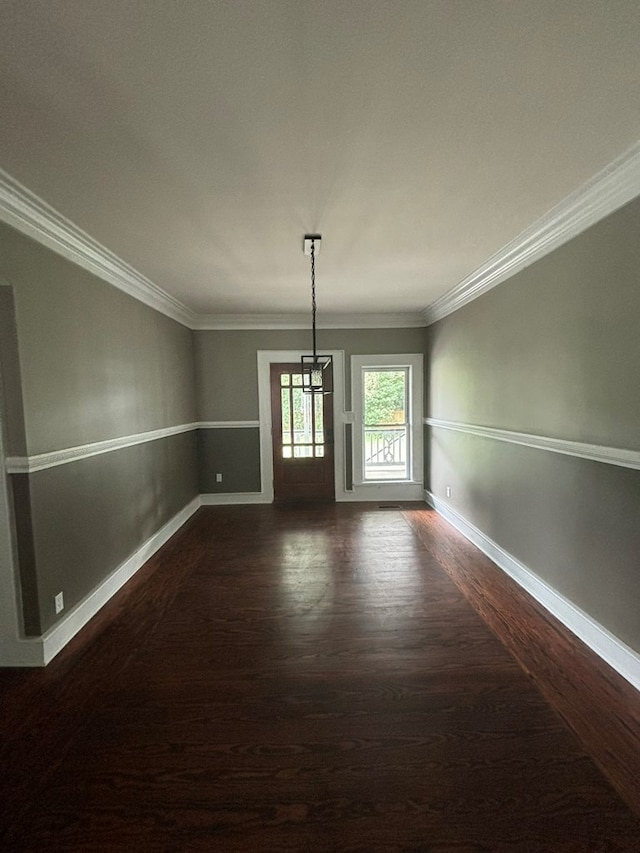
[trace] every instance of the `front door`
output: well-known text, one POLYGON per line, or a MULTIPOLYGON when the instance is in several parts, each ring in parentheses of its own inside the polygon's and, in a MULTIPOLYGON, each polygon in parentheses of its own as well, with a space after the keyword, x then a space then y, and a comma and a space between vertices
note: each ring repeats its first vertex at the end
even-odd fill
POLYGON ((292 501, 335 500, 334 475, 333 419, 333 399, 331 394, 312 394, 303 392, 301 364, 271 364, 271 392, 274 482, 274 501, 292 501))

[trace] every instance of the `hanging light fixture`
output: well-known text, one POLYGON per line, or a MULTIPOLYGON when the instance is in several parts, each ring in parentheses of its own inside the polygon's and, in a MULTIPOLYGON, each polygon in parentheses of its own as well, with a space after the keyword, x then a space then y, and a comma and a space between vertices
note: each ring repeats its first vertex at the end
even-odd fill
POLYGON ((312 354, 302 355, 301 360, 303 392, 317 394, 332 393, 332 356, 318 354, 316 343, 316 302, 315 279, 315 259, 322 237, 318 234, 305 234, 304 239, 304 254, 310 256, 311 270, 312 320, 312 354))

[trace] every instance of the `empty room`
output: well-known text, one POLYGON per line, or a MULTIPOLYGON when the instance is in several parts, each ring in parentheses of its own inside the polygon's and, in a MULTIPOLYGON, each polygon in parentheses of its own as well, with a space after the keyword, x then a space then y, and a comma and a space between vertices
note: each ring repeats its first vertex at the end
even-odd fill
POLYGON ((8 851, 458 851, 640 851, 640 5, 634 0, 317 0, 0 0, 0 849, 8 851))

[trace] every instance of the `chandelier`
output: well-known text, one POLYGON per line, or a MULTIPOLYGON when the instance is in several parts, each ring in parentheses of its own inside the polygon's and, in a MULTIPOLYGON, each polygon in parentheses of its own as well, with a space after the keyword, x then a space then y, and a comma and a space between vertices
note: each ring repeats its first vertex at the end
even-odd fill
POLYGON ((332 355, 318 355, 316 341, 316 300, 315 277, 315 259, 322 237, 318 234, 305 234, 304 239, 304 254, 310 256, 311 279, 312 317, 312 354, 302 355, 301 359, 302 379, 303 392, 314 394, 324 394, 332 392, 332 355))

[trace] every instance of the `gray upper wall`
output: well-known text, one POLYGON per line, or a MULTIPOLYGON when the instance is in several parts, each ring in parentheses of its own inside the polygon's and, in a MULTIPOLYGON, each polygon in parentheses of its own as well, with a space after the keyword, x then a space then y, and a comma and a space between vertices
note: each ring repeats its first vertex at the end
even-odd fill
POLYGON ((26 443, 18 344, 13 289, 8 286, 0 286, 0 426, 4 426, 4 451, 7 456, 22 456, 26 454, 26 443))
MULTIPOLYGON (((196 379, 199 419, 205 421, 258 420, 257 350, 310 350, 311 329, 297 330, 195 331, 195 351, 196 379)), ((318 351, 338 349, 346 352, 346 396, 350 400, 350 386, 349 359, 352 354, 372 354, 424 352, 425 337, 424 328, 339 330, 318 330, 318 351)))
POLYGON ((196 421, 192 332, 129 296, 6 225, 0 224, 0 275, 14 290, 28 454, 31 455, 196 421))
POLYGON ((629 449, 640 449, 640 238, 640 198, 631 203, 501 285, 428 329, 431 371, 427 414, 437 418, 629 449))

